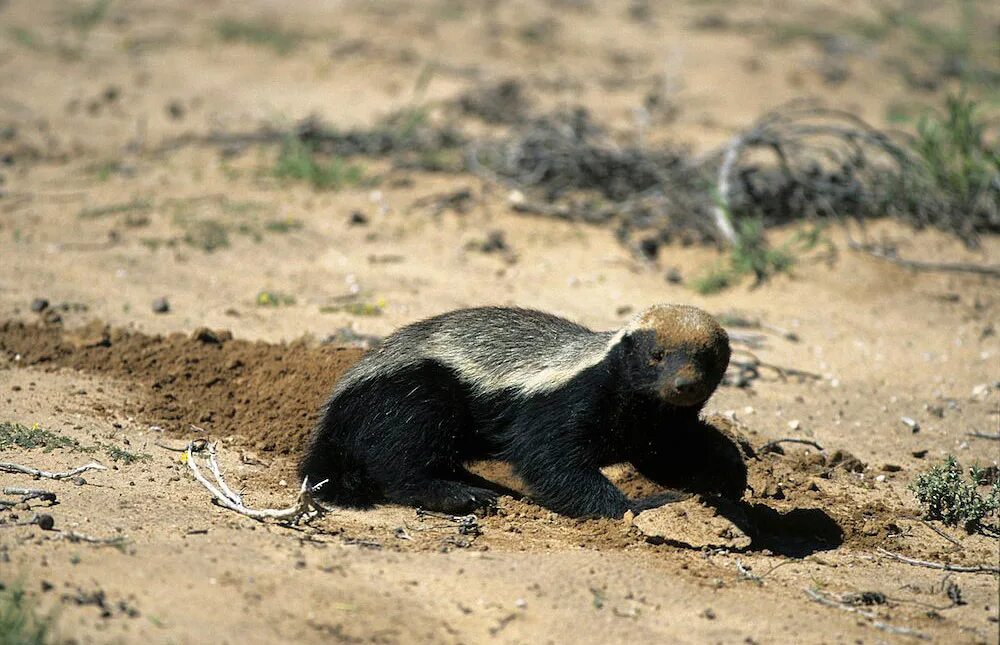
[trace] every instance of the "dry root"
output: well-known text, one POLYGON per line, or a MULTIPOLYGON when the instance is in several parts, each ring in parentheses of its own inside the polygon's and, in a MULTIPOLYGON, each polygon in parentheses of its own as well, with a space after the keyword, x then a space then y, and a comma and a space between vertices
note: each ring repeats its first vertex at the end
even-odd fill
POLYGON ((107 470, 107 468, 100 463, 94 462, 81 466, 65 472, 49 472, 13 463, 5 462, 0 462, 0 471, 30 475, 37 478, 43 478, 59 480, 71 478, 89 470, 107 470))
POLYGON ((190 442, 185 452, 185 459, 195 479, 205 487, 212 495, 215 503, 243 515, 259 520, 273 519, 292 524, 307 522, 324 514, 327 510, 314 499, 313 495, 327 480, 314 485, 309 484, 307 479, 302 482, 301 490, 295 505, 285 509, 252 509, 245 506, 241 496, 232 491, 225 481, 217 462, 215 445, 204 441, 190 442), (210 482, 203 474, 197 463, 196 453, 208 452, 207 462, 215 482, 210 482))

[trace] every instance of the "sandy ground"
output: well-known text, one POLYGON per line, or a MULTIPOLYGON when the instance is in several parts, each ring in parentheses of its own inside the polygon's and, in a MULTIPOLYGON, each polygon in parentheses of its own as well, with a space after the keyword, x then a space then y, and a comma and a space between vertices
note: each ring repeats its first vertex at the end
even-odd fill
MULTIPOLYGON (((942 527, 958 546, 923 524, 907 483, 949 453, 969 465, 997 463, 997 443, 969 436, 998 431, 1000 367, 996 282, 990 278, 913 272, 846 250, 841 229, 826 233, 838 254, 816 254, 765 285, 703 296, 664 277, 671 268, 690 279, 718 258, 711 248, 671 246, 654 262, 638 261, 604 228, 517 215, 504 192, 471 176, 394 170, 381 186, 322 192, 268 177, 274 147, 252 148, 231 159, 208 147, 153 153, 167 138, 317 114, 338 125, 362 125, 415 101, 446 100, 477 81, 512 75, 526 80, 543 107, 579 102, 616 128, 629 129, 644 95, 664 86, 676 112, 653 123, 647 136, 707 149, 782 100, 814 94, 880 124, 898 101, 931 102, 948 84, 920 94, 884 61, 895 42, 837 58, 850 74, 840 85, 825 80, 829 56, 808 42, 774 43, 774 24, 839 24, 844 17, 871 18, 867 3, 673 3, 638 21, 626 3, 294 3, 114 3, 91 25, 62 3, 8 2, 0 11, 0 128, 11 134, 0 141, 0 321, 0 388, 0 421, 39 425, 90 446, 102 443, 149 455, 149 459, 85 475, 88 483, 44 482, 60 502, 7 512, 7 520, 50 512, 62 533, 32 526, 0 528, 0 582, 20 581, 54 621, 57 642, 524 642, 906 642, 923 636, 937 642, 998 643, 998 577, 987 574, 950 574, 890 560, 878 548, 937 562, 997 564, 998 542, 942 527), (722 387, 707 407, 758 446, 781 437, 812 439, 826 450, 794 446, 754 461, 746 507, 762 531, 749 547, 737 549, 698 530, 708 516, 689 501, 690 521, 663 519, 688 547, 650 535, 647 521, 570 521, 524 501, 504 498, 498 515, 479 519, 480 535, 463 535, 451 524, 401 508, 335 512, 302 529, 262 524, 214 506, 170 447, 199 436, 194 423, 219 441, 223 470, 252 505, 283 506, 295 498, 294 459, 323 395, 359 352, 320 342, 343 329, 380 336, 407 322, 460 306, 507 303, 541 308, 599 328, 614 328, 634 311, 654 302, 690 302, 719 315, 738 313, 796 333, 797 342, 769 333, 759 358, 820 377, 783 379, 768 371, 748 388, 722 387), (267 15, 304 35, 294 51, 220 41, 213 28, 219 19, 267 15), (807 588, 835 597, 872 591, 884 594, 885 604, 846 608, 815 603, 807 588), (436 212, 420 200, 462 189, 473 195, 467 212, 436 212), (67 531, 127 539, 122 548, 69 541, 67 531), (206 228, 225 231, 226 244, 210 252, 190 240, 206 228), (513 255, 481 253, 475 245, 499 229, 513 255), (348 298, 382 305, 378 316, 354 315, 337 308, 348 298), (200 327, 231 331, 235 339, 208 343, 191 333, 200 327), (837 465, 838 449, 864 462, 860 473, 837 465), (295 299, 278 307, 258 304, 262 291, 295 299), (964 604, 952 607, 948 584, 958 584, 964 604), (48 314, 30 311, 35 297, 51 301, 48 314), (169 300, 169 312, 153 312, 156 298, 169 300), (349 223, 355 210, 366 214, 367 225, 349 223)), ((1000 241, 988 238, 974 251, 944 235, 883 223, 868 230, 910 257, 998 264, 1000 241)), ((52 470, 105 456, 59 449, 0 452, 0 459, 52 470)), ((609 474, 630 492, 649 488, 624 467, 609 474)), ((44 485, 23 476, 2 474, 2 486, 44 485)), ((996 33, 995 11, 974 26, 996 33)))

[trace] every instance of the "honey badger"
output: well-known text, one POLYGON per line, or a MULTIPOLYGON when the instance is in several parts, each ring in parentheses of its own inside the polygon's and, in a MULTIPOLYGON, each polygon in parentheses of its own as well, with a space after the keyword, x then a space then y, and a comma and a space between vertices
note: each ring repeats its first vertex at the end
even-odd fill
POLYGON ((651 502, 630 500, 601 473, 600 467, 629 461, 644 476, 664 486, 740 499, 746 487, 746 467, 738 447, 729 437, 699 419, 699 412, 720 382, 731 356, 727 334, 713 317, 691 306, 660 305, 644 310, 618 331, 597 332, 549 313, 517 308, 485 307, 453 311, 399 329, 361 359, 337 383, 300 463, 300 474, 312 482, 329 480, 318 492, 318 497, 336 505, 364 508, 386 501, 459 515, 493 505, 498 494, 495 485, 465 470, 465 462, 481 459, 507 460, 530 488, 532 498, 552 510, 573 517, 620 517, 628 510, 642 510, 651 502))

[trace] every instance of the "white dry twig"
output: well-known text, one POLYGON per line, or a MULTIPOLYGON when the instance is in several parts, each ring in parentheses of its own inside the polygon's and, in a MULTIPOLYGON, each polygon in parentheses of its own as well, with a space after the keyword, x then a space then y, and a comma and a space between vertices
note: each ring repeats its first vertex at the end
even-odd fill
POLYGON ((252 509, 245 506, 240 496, 233 492, 225 482, 217 463, 215 445, 207 444, 209 466, 216 483, 210 482, 202 473, 197 464, 195 453, 205 445, 200 442, 192 442, 185 451, 186 461, 195 479, 200 483, 212 494, 214 502, 235 512, 257 520, 275 519, 295 524, 308 521, 325 513, 327 509, 318 503, 313 497, 313 493, 326 483, 327 479, 315 485, 309 485, 308 480, 303 480, 299 496, 294 506, 284 509, 252 509))
POLYGON ((736 246, 738 242, 738 236, 731 222, 729 200, 730 183, 732 171, 746 139, 742 136, 737 136, 729 142, 718 174, 716 202, 713 209, 715 224, 719 232, 731 246, 736 246))
POLYGON ((915 566, 919 566, 953 572, 964 573, 988 573, 996 575, 1000 575, 1000 567, 989 565, 980 565, 964 566, 920 560, 906 557, 887 550, 881 547, 875 549, 880 553, 898 561, 915 566))
POLYGON ((107 470, 107 468, 101 464, 96 462, 92 462, 65 472, 49 472, 13 463, 5 462, 0 462, 0 471, 30 475, 39 478, 43 478, 59 480, 71 478, 89 470, 107 470))
POLYGON ((831 599, 824 595, 812 589, 806 588, 805 591, 813 600, 823 605, 840 609, 847 612, 859 615, 867 619, 872 626, 883 631, 900 635, 910 636, 922 640, 930 640, 926 634, 904 627, 895 626, 881 621, 874 612, 865 611, 836 600, 831 599))

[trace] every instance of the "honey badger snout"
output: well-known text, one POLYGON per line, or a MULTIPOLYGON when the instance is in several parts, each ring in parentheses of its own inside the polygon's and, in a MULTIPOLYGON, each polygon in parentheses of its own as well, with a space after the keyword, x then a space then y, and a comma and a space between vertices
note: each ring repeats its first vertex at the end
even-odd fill
POLYGON ((675 392, 680 395, 688 395, 693 394, 698 390, 699 382, 696 378, 689 376, 677 376, 673 382, 673 387, 675 392))
POLYGON ((660 393, 663 398, 676 403, 690 404, 705 400, 711 392, 710 387, 700 370, 688 363, 680 369, 671 373, 664 374, 660 384, 660 393))

